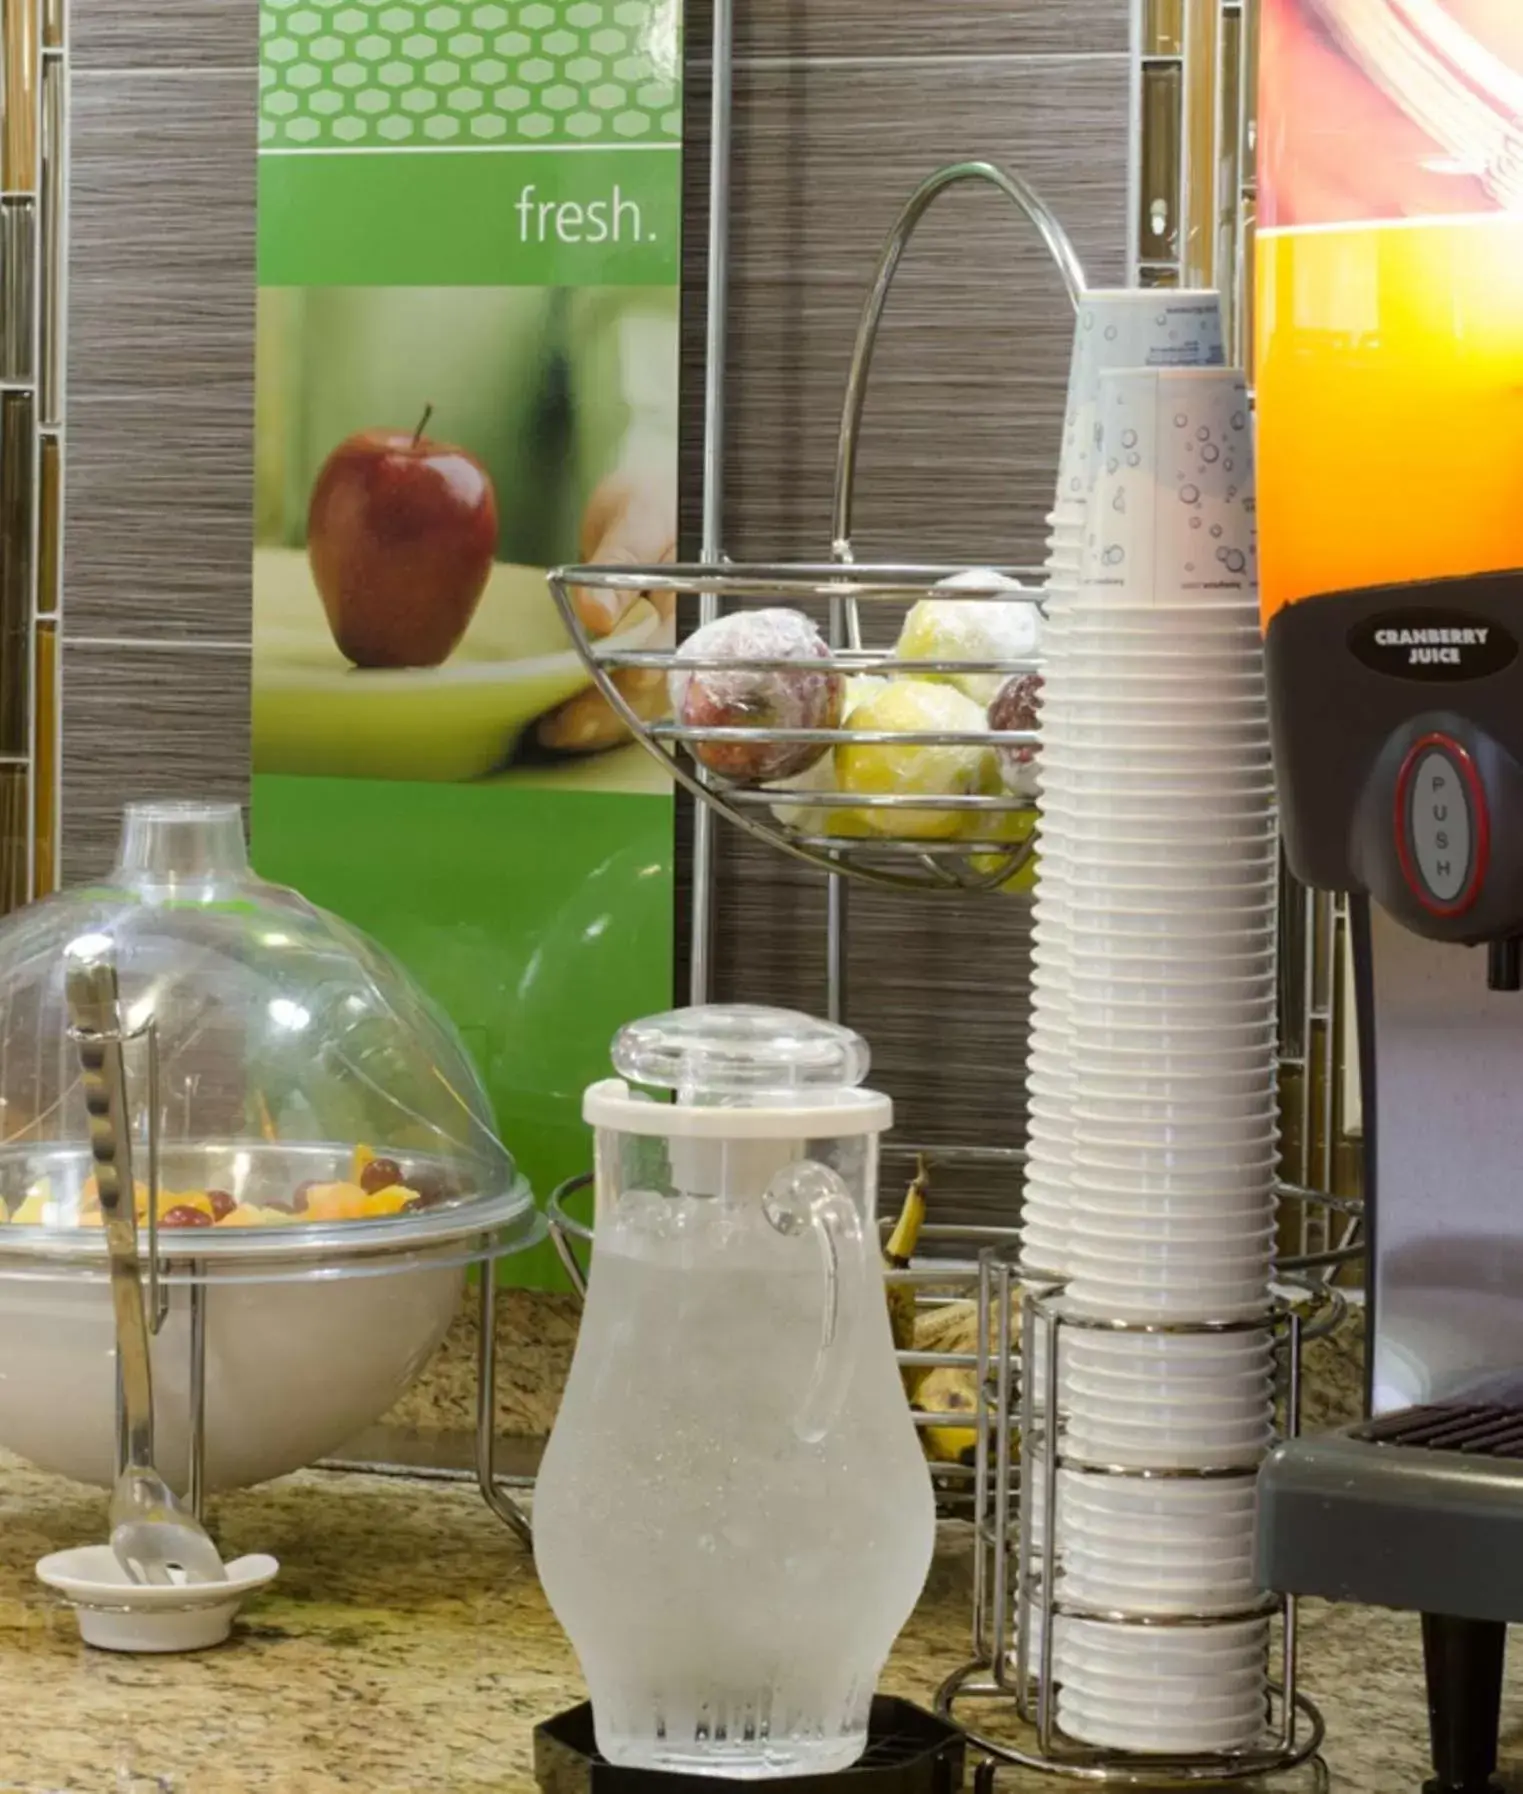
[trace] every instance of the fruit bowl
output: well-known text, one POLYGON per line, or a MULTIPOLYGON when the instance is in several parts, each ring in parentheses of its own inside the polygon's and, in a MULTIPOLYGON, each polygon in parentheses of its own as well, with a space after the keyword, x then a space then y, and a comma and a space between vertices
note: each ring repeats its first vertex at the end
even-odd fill
POLYGON ((39 903, 0 924, 0 1359, 0 1444, 51 1470, 103 1485, 113 1478, 116 1431, 113 1315, 87 1113, 64 984, 65 949, 86 938, 113 963, 119 992, 110 1038, 122 1042, 128 1136, 117 1159, 132 1190, 151 1330, 160 1470, 184 1487, 194 1412, 200 1419, 205 1487, 231 1488, 291 1470, 343 1444, 389 1408, 436 1347, 458 1306, 467 1266, 528 1245, 540 1231, 530 1192, 496 1134, 484 1088, 453 1026, 391 957, 351 928, 249 870, 237 807, 170 804, 129 807, 118 864, 106 884, 39 903))
MULTIPOLYGON (((245 1486, 300 1467, 344 1444, 388 1409, 431 1357, 459 1306, 467 1262, 493 1255, 523 1230, 517 1220, 495 1223, 469 1200, 391 1218, 158 1228, 161 1321, 152 1345, 159 1466, 171 1484, 185 1490, 191 1428, 193 1308, 205 1314, 205 1485, 212 1490, 245 1486)), ((0 1355, 27 1373, 0 1378, 0 1444, 49 1471, 106 1487, 113 1479, 115 1426, 114 1328, 103 1231, 78 1215, 91 1170, 87 1153, 72 1151, 0 1154, 0 1199, 18 1212, 41 1178, 50 1186, 54 1224, 0 1226, 0 1355)), ((167 1189, 223 1189, 258 1211, 309 1181, 324 1189, 347 1179, 351 1153, 330 1148, 255 1149, 230 1146, 165 1149, 160 1174, 167 1189)))
POLYGON ((549 574, 550 590, 586 672, 636 739, 682 787, 745 831, 812 865, 890 888, 942 891, 1033 889, 1037 815, 1028 771, 1036 729, 1000 697, 1019 681, 1031 709, 1031 676, 1039 671, 1041 573, 911 565, 837 563, 760 566, 723 564, 566 568, 549 574), (709 624, 674 650, 610 637, 593 641, 580 621, 574 594, 604 590, 623 599, 654 590, 673 592, 709 624), (677 712, 669 722, 643 720, 624 698, 612 675, 621 668, 666 672, 677 712), (864 648, 865 619, 875 610, 901 633, 894 647, 864 648), (830 616, 829 645, 806 618, 830 616))

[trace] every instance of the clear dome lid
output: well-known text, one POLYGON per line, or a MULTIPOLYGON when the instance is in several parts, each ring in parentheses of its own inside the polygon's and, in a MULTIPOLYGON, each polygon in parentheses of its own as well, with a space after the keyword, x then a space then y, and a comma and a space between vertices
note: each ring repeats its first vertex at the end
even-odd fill
POLYGON ((720 1004, 681 1009, 629 1024, 615 1038, 611 1056, 616 1070, 632 1084, 674 1092, 679 1104, 741 1106, 820 1100, 822 1096, 860 1085, 869 1073, 870 1055, 866 1042, 850 1029, 798 1012, 756 1005, 720 1004))
POLYGON ((251 871, 237 806, 145 803, 127 808, 118 863, 105 883, 36 903, 0 924, 0 1261, 106 1261, 76 1037, 72 1035, 65 952, 82 947, 114 963, 131 1125, 132 1166, 139 1223, 152 1221, 161 1258, 193 1253, 201 1274, 274 1273, 291 1264, 380 1268, 447 1249, 483 1256, 536 1225, 531 1193, 496 1134, 487 1094, 452 1023, 394 959, 353 927, 251 871))

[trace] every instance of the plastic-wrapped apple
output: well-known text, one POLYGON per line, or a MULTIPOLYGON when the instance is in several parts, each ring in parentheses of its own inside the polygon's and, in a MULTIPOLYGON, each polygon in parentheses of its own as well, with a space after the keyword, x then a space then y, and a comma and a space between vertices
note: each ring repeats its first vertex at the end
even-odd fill
MULTIPOLYGON (((1032 731, 1037 728, 1042 682, 1039 673, 1013 675, 1002 685, 989 706, 988 725, 992 732, 1032 731)), ((1012 795, 1033 798, 1038 794, 1037 746, 995 745, 994 752, 1003 786, 1012 795)))
MULTIPOLYGON (((988 745, 972 740, 961 744, 843 743, 836 749, 835 766, 839 789, 858 795, 898 794, 937 797, 979 793, 993 772, 988 745)), ((986 709, 949 685, 908 679, 895 681, 854 708, 848 721, 852 729, 877 732, 947 732, 978 736, 987 733, 986 709)), ((953 837, 963 831, 966 815, 955 809, 884 806, 855 811, 875 834, 931 839, 953 837)))
MULTIPOLYGON (((774 804, 771 812, 778 822, 801 833, 860 838, 870 832, 863 823, 861 810, 837 806, 815 805, 801 802, 774 804)), ((835 793, 839 791, 833 754, 821 758, 813 767, 777 784, 777 789, 800 793, 835 793)), ((863 674, 847 677, 843 713, 843 726, 849 727, 855 710, 873 696, 887 689, 890 682, 882 677, 863 674)))
MULTIPOLYGON (((700 628, 680 646, 668 685, 676 720, 690 727, 805 728, 832 729, 839 726, 844 704, 845 679, 833 669, 814 670, 807 663, 829 658, 829 649, 813 623, 801 613, 786 609, 731 612, 700 628), (800 666, 762 670, 739 667, 688 671, 680 665, 683 660, 797 660, 800 666)), ((829 743, 753 741, 694 741, 687 744, 694 758, 721 776, 739 784, 757 784, 788 778, 808 770, 826 755, 829 743)))
MULTIPOLYGON (((907 614, 895 650, 897 659, 915 661, 1019 662, 1032 659, 1040 647, 1042 619, 1035 603, 1027 600, 982 600, 947 598, 922 598, 907 614)), ((950 683, 965 695, 985 706, 993 699, 1007 676, 1004 672, 961 672, 909 674, 915 679, 950 683)), ((989 572, 957 576, 963 583, 998 584, 1019 591, 1019 584, 989 572)), ((956 581, 948 581, 941 589, 955 589, 956 581)))
POLYGON ((854 711, 889 688, 890 680, 884 676, 872 674, 859 674, 848 677, 845 690, 844 713, 848 723, 854 711))
MULTIPOLYGON (((784 826, 802 833, 819 835, 829 832, 833 819, 843 813, 840 808, 796 801, 776 802, 771 807, 772 816, 784 826)), ((770 787, 782 794, 834 793, 837 789, 833 756, 824 756, 811 767, 770 787)))

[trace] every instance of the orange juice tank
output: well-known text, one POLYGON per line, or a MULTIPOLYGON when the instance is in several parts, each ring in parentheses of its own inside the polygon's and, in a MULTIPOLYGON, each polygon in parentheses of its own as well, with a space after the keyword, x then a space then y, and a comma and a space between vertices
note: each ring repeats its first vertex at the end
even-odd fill
POLYGON ((1419 930, 1439 938, 1489 939, 1503 924, 1488 893, 1499 844, 1492 808, 1523 797, 1523 199, 1523 0, 1262 0, 1256 368, 1262 608, 1288 854, 1301 878, 1323 888, 1368 890, 1419 930), (1418 797, 1438 780, 1464 800, 1464 829, 1435 825, 1418 797))

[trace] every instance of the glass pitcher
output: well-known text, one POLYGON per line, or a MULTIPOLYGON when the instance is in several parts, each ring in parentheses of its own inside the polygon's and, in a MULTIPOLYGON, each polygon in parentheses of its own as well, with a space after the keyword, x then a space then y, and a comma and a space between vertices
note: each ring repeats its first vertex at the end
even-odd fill
POLYGON ((792 1012, 717 1005, 665 1015, 624 1029, 612 1051, 620 1076, 588 1090, 583 1113, 596 1131, 596 1223, 588 1298, 567 1389, 535 1488, 535 1556, 545 1590, 583 1665, 601 1754, 617 1765, 753 1779, 847 1768, 865 1749, 870 1698, 893 1641, 921 1592, 934 1544, 933 1494, 892 1352, 875 1214, 878 1135, 892 1122, 889 1099, 857 1087, 868 1068, 867 1046, 852 1032, 792 1012))

